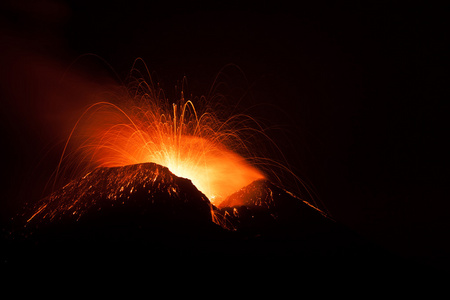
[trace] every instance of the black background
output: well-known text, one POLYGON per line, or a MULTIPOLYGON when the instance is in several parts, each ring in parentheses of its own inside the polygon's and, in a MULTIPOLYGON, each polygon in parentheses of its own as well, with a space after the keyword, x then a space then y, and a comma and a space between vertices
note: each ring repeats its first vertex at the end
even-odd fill
POLYGON ((61 146, 56 142, 64 139, 76 115, 86 102, 68 104, 74 97, 40 106, 45 97, 33 97, 38 82, 58 78, 81 54, 92 53, 101 58, 83 56, 79 64, 91 72, 87 80, 102 81, 95 76, 125 79, 135 58, 140 57, 146 62, 154 80, 160 83, 170 97, 176 96, 175 87, 185 75, 192 95, 207 94, 218 72, 228 64, 236 64, 243 72, 224 71, 244 79, 237 80, 251 96, 245 105, 262 104, 252 110, 267 126, 277 126, 282 129, 271 132, 271 137, 280 147, 293 170, 313 187, 332 217, 379 244, 404 256, 434 266, 448 268, 448 199, 444 177, 447 152, 444 147, 448 134, 446 130, 445 90, 448 83, 444 62, 447 34, 443 7, 433 7, 425 3, 394 4, 390 1, 362 1, 363 4, 230 2, 219 4, 188 2, 159 3, 150 1, 65 1, 12 1, 2 4, 0 29, 1 47, 2 144, 4 149, 4 198, 2 202, 2 220, 7 220, 23 203, 37 197, 56 165, 61 146), (46 61, 59 66, 61 74, 34 77, 29 69, 43 69, 46 61), (38 117, 47 107, 53 115, 72 109, 75 114, 63 119, 38 117), (102 60, 109 62, 114 72, 102 60), (55 134, 57 126, 63 128, 55 134))

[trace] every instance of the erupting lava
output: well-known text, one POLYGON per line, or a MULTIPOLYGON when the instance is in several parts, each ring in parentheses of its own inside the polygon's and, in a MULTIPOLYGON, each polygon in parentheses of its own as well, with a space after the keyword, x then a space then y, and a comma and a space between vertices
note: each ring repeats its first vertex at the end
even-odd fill
POLYGON ((191 100, 185 100, 182 91, 180 100, 176 103, 171 103, 166 99, 162 98, 144 82, 146 89, 144 94, 142 90, 143 82, 139 82, 134 95, 127 94, 128 100, 122 101, 123 105, 119 106, 110 102, 98 102, 87 108, 74 127, 67 142, 57 170, 55 179, 63 173, 61 166, 71 165, 70 169, 78 175, 82 175, 97 167, 112 167, 151 162, 165 166, 178 176, 190 179, 196 187, 206 195, 213 204, 218 205, 228 196, 254 181, 266 177, 258 170, 249 164, 245 158, 232 150, 236 149, 245 155, 248 148, 241 134, 245 129, 236 130, 233 126, 239 121, 237 115, 222 122, 208 107, 202 107, 203 111, 197 111, 191 100))

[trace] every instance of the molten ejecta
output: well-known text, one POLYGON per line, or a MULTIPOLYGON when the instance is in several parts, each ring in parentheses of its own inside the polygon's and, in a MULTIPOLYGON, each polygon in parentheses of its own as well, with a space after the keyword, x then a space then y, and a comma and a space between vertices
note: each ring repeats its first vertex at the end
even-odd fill
POLYGON ((79 119, 68 140, 60 164, 65 160, 66 165, 74 164, 80 176, 97 167, 114 167, 151 162, 167 167, 178 176, 190 179, 198 189, 204 193, 213 204, 217 205, 228 196, 255 180, 264 178, 263 173, 249 164, 245 158, 230 149, 246 150, 246 146, 244 141, 230 125, 231 121, 221 122, 212 112, 206 111, 199 115, 191 101, 180 100, 179 104, 168 105, 167 100, 157 100, 151 98, 142 98, 140 103, 123 108, 108 102, 99 102, 90 106, 79 119), (76 145, 69 150, 69 142, 76 145))

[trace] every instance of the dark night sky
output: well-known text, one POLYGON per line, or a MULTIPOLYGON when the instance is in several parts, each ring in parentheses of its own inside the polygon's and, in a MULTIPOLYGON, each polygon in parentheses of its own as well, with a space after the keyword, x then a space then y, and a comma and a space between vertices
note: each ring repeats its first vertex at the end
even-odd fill
MULTIPOLYGON (((445 71, 442 63, 448 38, 445 28, 443 9, 422 4, 394 5, 389 1, 361 1, 365 4, 304 4, 287 6, 278 1, 270 4, 233 2, 211 5, 187 3, 158 4, 150 2, 110 1, 95 4, 91 1, 74 1, 64 2, 50 1, 21 1, 2 4, 0 19, 1 58, 2 134, 7 140, 6 197, 2 204, 2 218, 6 218, 17 202, 23 201, 24 182, 45 182, 55 165, 55 159, 46 153, 58 153, 58 146, 51 147, 61 136, 55 137, 46 128, 62 126, 54 118, 46 119, 34 116, 43 113, 37 98, 33 97, 33 71, 49 60, 64 70, 79 56, 91 52, 106 60, 123 80, 126 76, 135 58, 142 57, 155 77, 170 96, 183 76, 187 76, 190 92, 195 95, 206 94, 220 69, 230 63, 240 66, 247 79, 250 95, 249 105, 265 103, 253 112, 268 125, 285 128, 282 134, 274 132, 272 137, 281 147, 294 171, 312 185, 323 203, 334 218, 380 244, 405 256, 436 265, 443 264, 448 253, 448 197, 444 192, 444 139, 447 135, 444 108, 445 71), (18 200, 17 189, 23 190, 18 200)), ((79 63, 94 74, 114 76, 100 60, 90 57, 79 63)), ((81 109, 85 104, 52 103, 53 107, 81 109)), ((51 86, 44 75, 39 82, 51 86)))

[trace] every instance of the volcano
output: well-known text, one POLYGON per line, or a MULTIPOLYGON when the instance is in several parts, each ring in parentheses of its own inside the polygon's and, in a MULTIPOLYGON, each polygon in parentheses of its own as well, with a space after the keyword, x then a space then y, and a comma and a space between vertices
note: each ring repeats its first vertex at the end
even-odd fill
POLYGON ((206 196, 195 187, 190 180, 176 176, 165 167, 152 163, 139 164, 120 167, 100 167, 81 178, 73 181, 43 200, 34 208, 35 212, 26 222, 38 225, 56 221, 70 222, 94 215, 102 216, 116 211, 124 211, 136 213, 137 216, 145 215, 153 219, 172 221, 191 221, 206 222, 211 220, 210 203, 206 196))
POLYGON ((70 183, 30 207, 23 215, 24 228, 10 240, 6 259, 12 263, 28 262, 48 264, 66 262, 99 263, 122 262, 151 263, 162 258, 170 260, 194 256, 207 263, 207 258, 222 259, 231 257, 238 261, 257 264, 262 260, 277 263, 300 264, 303 268, 307 266, 358 265, 362 261, 373 266, 386 259, 385 253, 333 220, 320 210, 286 190, 265 179, 257 180, 228 197, 217 207, 187 179, 175 175, 167 168, 153 162, 119 167, 101 167, 70 183))

